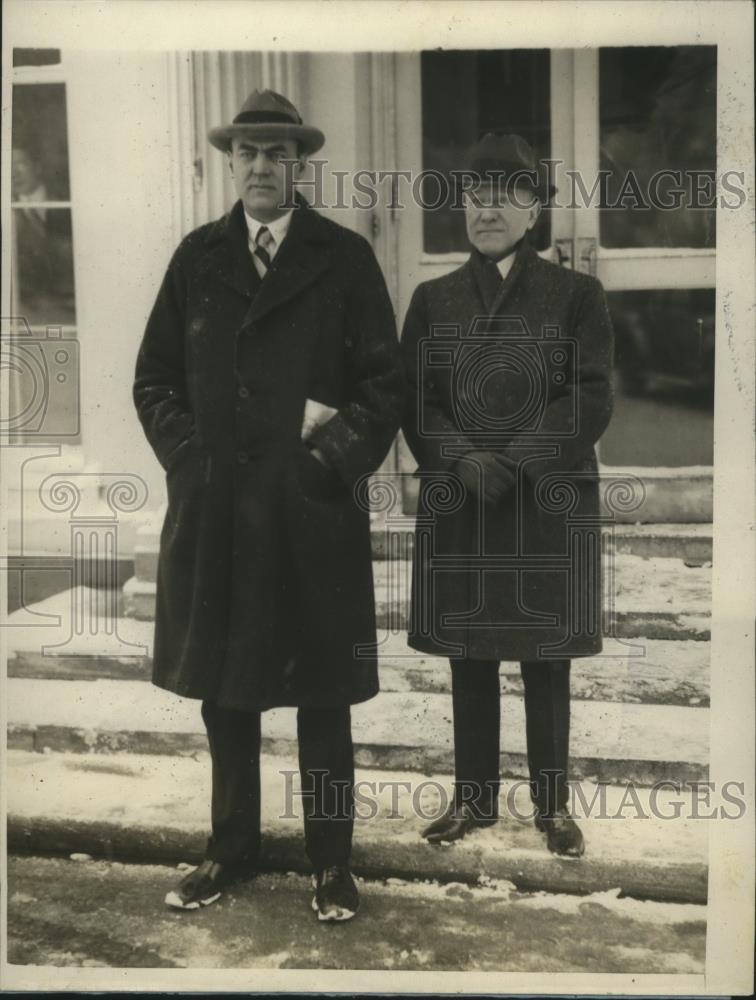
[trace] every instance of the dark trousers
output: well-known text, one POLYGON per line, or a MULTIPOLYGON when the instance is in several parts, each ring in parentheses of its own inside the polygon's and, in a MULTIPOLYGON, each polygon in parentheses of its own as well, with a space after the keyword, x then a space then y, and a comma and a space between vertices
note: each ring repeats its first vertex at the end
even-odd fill
MULTIPOLYGON (((496 819, 498 804, 500 756, 500 693, 498 661, 451 659, 455 755, 455 802, 467 801, 479 819, 496 819)), ((551 815, 555 809, 566 808, 568 800, 569 719, 570 715, 569 660, 521 662, 524 691, 527 750, 532 802, 542 815, 551 815)))
MULTIPOLYGON (((315 869, 348 863, 352 844, 354 770, 350 710, 348 705, 332 708, 298 709, 297 724, 306 852, 315 869)), ((261 713, 229 710, 206 701, 202 703, 202 715, 207 731, 212 763, 212 834, 208 842, 207 857, 221 863, 255 866, 260 848, 260 767, 261 713)))

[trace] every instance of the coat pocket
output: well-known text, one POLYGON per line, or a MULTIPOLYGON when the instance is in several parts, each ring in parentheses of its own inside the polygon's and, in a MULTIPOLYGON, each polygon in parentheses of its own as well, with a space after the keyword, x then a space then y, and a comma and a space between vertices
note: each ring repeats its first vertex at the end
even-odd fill
POLYGON ((192 433, 191 435, 180 442, 168 455, 165 460, 165 472, 167 476, 184 464, 189 456, 192 454, 197 462, 199 459, 196 443, 196 434, 192 433))
POLYGON ((308 447, 303 444, 298 448, 296 460, 297 479, 301 492, 307 497, 314 500, 323 501, 335 500, 341 498, 347 493, 347 489, 336 470, 326 465, 313 455, 308 447))

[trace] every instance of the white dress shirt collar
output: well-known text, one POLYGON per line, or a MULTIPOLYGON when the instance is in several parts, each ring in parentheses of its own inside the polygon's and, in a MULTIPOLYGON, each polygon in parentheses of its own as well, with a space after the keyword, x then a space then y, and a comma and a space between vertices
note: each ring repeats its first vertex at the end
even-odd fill
POLYGON ((508 254, 508 255, 495 263, 501 275, 502 279, 506 279, 514 263, 516 256, 516 250, 508 254))
POLYGON ((280 217, 268 223, 264 223, 250 216, 245 210, 245 217, 248 230, 250 248, 254 249, 259 231, 264 225, 270 233, 274 241, 268 251, 271 261, 276 254, 288 231, 291 222, 292 210, 280 217))

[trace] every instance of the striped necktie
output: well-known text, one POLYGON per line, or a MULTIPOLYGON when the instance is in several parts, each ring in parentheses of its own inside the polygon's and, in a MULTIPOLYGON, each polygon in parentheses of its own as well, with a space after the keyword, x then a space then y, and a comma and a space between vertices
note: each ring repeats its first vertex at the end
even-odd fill
POLYGON ((271 266, 271 257, 270 250, 275 243, 275 239, 266 226, 261 226, 256 236, 254 253, 263 266, 263 276, 271 266))

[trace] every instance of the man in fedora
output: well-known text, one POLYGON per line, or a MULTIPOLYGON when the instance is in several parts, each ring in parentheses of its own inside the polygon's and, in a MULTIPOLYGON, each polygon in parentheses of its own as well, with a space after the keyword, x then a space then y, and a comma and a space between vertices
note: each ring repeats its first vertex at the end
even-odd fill
POLYGON ((352 488, 383 461, 399 426, 404 386, 392 307, 371 247, 361 236, 319 215, 294 189, 297 172, 325 140, 319 129, 303 124, 295 107, 278 93, 254 91, 231 124, 211 130, 209 141, 226 155, 238 200, 227 215, 188 234, 175 252, 149 318, 136 365, 134 399, 147 439, 166 472, 168 499, 158 564, 153 683, 184 697, 200 699, 212 760, 212 831, 204 860, 165 897, 170 906, 191 910, 215 901, 228 884, 255 873, 260 845, 260 713, 276 706, 296 706, 306 850, 314 870, 314 907, 320 920, 346 920, 358 910, 358 893, 349 868, 354 772, 349 705, 372 698, 378 691, 376 660, 356 651, 376 641, 369 512, 358 505, 352 488))
POLYGON ((463 179, 467 233, 473 249, 467 262, 449 274, 417 286, 403 327, 402 350, 411 393, 402 428, 419 467, 420 478, 409 645, 422 652, 448 656, 451 664, 455 763, 454 797, 447 811, 423 832, 429 842, 450 841, 497 820, 500 756, 500 660, 520 661, 524 688, 528 766, 535 822, 554 854, 577 858, 585 850, 581 831, 568 812, 569 671, 571 658, 598 654, 602 647, 598 477, 594 447, 611 416, 612 329, 602 288, 598 280, 542 260, 528 241, 542 208, 555 192, 521 136, 488 134, 475 145, 463 179))

